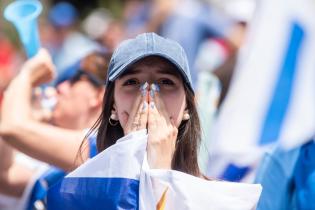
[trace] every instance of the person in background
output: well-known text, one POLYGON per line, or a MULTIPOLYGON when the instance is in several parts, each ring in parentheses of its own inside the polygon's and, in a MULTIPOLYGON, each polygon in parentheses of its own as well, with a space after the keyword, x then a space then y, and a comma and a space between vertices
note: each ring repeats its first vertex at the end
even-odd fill
MULTIPOLYGON (((78 24, 79 18, 77 9, 70 3, 61 1, 52 6, 48 13, 48 22, 53 27, 48 27, 44 24, 41 28, 48 30, 50 34, 46 43, 44 42, 42 46, 46 49, 46 46, 52 56, 53 62, 55 64, 58 75, 73 64, 73 63, 94 51, 98 51, 102 49, 100 45, 90 39, 79 31, 78 24)), ((41 31, 45 34, 45 30, 41 31)))
POLYGON ((91 39, 96 41, 106 49, 113 52, 117 45, 121 42, 125 35, 125 30, 122 23, 119 19, 115 19, 108 10, 102 8, 98 8, 93 11, 83 20, 82 25, 83 30, 91 39))
MULTIPOLYGON (((58 168, 58 175, 63 176, 66 172, 71 171, 87 159, 97 153, 95 142, 95 137, 84 138, 88 130, 100 114, 104 90, 105 92, 104 80, 107 74, 107 67, 109 60, 111 54, 107 54, 96 52, 89 55, 82 60, 78 69, 63 78, 60 75, 59 82, 56 87, 56 94, 57 102, 51 114, 50 124, 44 122, 38 121, 38 117, 34 119, 32 109, 32 89, 39 85, 52 79, 54 74, 54 68, 49 55, 46 50, 41 50, 34 58, 26 62, 18 75, 10 84, 5 94, 3 105, 1 112, 0 134, 3 142, 36 159, 40 160, 58 168), (79 159, 78 156, 78 151, 83 140, 86 146, 82 151, 79 159)), ((16 196, 22 196, 21 185, 26 189, 28 181, 18 186, 4 187, 13 184, 11 180, 19 180, 23 174, 16 171, 20 166, 12 160, 11 164, 5 163, 7 159, 0 158, 3 165, 7 165, 6 170, 1 171, 1 189, 7 192, 1 192, 16 196)), ((27 181, 45 178, 46 170, 38 175, 35 171, 31 171, 33 178, 27 181)))
POLYGON ((203 42, 211 37, 218 37, 226 39, 229 44, 237 47, 238 43, 234 38, 235 22, 232 18, 223 13, 214 6, 199 0, 195 1, 191 0, 185 0, 181 1, 177 0, 156 0, 148 2, 143 2, 138 0, 131 1, 133 2, 139 2, 132 5, 136 5, 137 13, 126 12, 128 15, 126 19, 132 17, 131 19, 126 21, 126 34, 132 37, 136 34, 146 32, 155 32, 161 36, 175 40, 182 45, 187 55, 191 71, 193 86, 195 88, 197 84, 197 71, 195 68, 195 61, 199 48, 203 42))

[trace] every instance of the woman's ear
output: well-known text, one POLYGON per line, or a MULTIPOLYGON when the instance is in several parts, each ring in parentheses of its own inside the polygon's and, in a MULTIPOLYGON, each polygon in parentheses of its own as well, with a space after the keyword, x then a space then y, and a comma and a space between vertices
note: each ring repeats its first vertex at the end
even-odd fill
POLYGON ((112 108, 111 111, 110 119, 117 121, 118 121, 118 116, 115 103, 114 103, 112 108))
POLYGON ((185 109, 183 115, 183 120, 185 121, 190 119, 190 117, 189 110, 187 109, 185 109))

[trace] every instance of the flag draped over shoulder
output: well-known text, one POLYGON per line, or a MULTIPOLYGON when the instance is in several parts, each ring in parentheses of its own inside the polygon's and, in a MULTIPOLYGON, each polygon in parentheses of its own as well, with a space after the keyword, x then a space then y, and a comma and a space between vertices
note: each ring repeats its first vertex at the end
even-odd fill
POLYGON ((59 185, 51 189, 51 193, 48 196, 48 210, 67 210, 71 209, 80 210, 101 210, 128 209, 132 210, 139 209, 138 201, 139 199, 139 184, 140 172, 146 146, 146 130, 133 133, 122 138, 115 144, 93 158, 89 160, 84 164, 68 175, 65 178, 59 185))
POLYGON ((220 111, 216 127, 215 138, 218 144, 216 149, 231 157, 236 162, 250 162, 251 157, 247 161, 244 155, 248 154, 259 155, 259 147, 273 143, 278 143, 289 149, 303 144, 313 137, 315 133, 315 27, 315 2, 311 0, 266 0, 259 2, 254 20, 250 25, 247 41, 241 52, 238 64, 227 96, 220 111))
POLYGON ((149 169, 146 158, 146 153, 147 137, 146 130, 142 130, 130 134, 117 141, 118 142, 90 160, 68 175, 56 188, 52 189, 54 196, 48 196, 48 210, 55 210, 71 209, 82 210, 110 210, 114 209, 155 210, 168 210, 179 209, 183 210, 187 209, 194 210, 210 209, 219 210, 249 210, 253 209, 258 201, 261 190, 261 185, 255 185, 234 183, 213 181, 209 181, 176 171, 170 170, 157 170, 149 169))

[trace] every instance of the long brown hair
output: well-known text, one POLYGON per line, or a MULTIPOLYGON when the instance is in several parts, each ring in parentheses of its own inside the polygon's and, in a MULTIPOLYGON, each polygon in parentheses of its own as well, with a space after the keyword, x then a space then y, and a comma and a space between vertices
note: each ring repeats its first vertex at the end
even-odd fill
MULTIPOLYGON (((189 110, 190 118, 188 121, 182 121, 178 129, 178 133, 175 150, 172 161, 172 169, 180 171, 196 176, 201 176, 198 164, 198 152, 200 141, 200 123, 195 103, 195 98, 193 93, 184 82, 184 88, 186 96, 187 109, 189 110)), ((119 123, 114 126, 109 123, 109 119, 114 102, 114 93, 115 83, 110 81, 107 85, 106 90, 104 96, 102 113, 92 128, 91 131, 97 130, 97 148, 99 153, 114 144, 115 144, 118 139, 124 136, 123 129, 119 123)))

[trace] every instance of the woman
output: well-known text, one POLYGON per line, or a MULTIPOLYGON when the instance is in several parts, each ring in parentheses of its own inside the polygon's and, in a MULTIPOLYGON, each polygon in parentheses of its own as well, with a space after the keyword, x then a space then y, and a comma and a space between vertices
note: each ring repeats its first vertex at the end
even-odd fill
POLYGON ((153 33, 139 35, 137 38, 125 41, 114 53, 110 63, 106 91, 104 96, 103 109, 102 113, 95 127, 98 127, 97 145, 99 152, 114 144, 118 139, 131 132, 147 128, 148 132, 148 160, 151 167, 156 168, 175 169, 196 176, 201 176, 198 165, 197 158, 197 154, 200 137, 200 126, 199 119, 197 114, 191 80, 186 57, 183 49, 176 43, 170 40, 165 39, 153 33), (141 95, 139 89, 142 84, 152 84, 144 88, 141 95))
POLYGON ((96 210, 100 209, 207 209, 210 205, 214 209, 238 209, 246 210, 253 209, 261 191, 260 187, 235 184, 225 184, 221 182, 211 182, 196 177, 202 177, 197 162, 197 154, 200 137, 200 126, 196 108, 190 75, 186 57, 183 49, 175 42, 161 37, 153 33, 146 33, 138 36, 134 39, 124 41, 115 51, 110 61, 102 112, 94 127, 97 132, 97 146, 100 153, 72 172, 60 183, 50 189, 48 200, 48 209, 92 209, 96 210), (233 207, 235 204, 238 208, 225 208, 229 205, 233 207))
MULTIPOLYGON (((104 86, 109 60, 111 53, 94 52, 81 59, 80 63, 74 68, 72 72, 66 71, 67 75, 61 75, 56 86, 57 91, 56 96, 58 100, 51 114, 51 124, 41 121, 33 116, 32 96, 33 88, 42 83, 51 80, 54 74, 54 66, 47 51, 42 49, 38 54, 24 64, 20 72, 10 84, 6 92, 1 112, 2 116, 0 126, 0 141, 4 141, 14 148, 30 156, 43 162, 44 167, 39 167, 34 170, 18 162, 11 161, 8 154, 12 153, 12 148, 0 143, 0 148, 3 152, 0 155, 0 163, 2 170, 0 170, 0 193, 13 196, 20 199, 20 206, 28 205, 28 209, 33 209, 36 203, 44 201, 48 187, 56 182, 60 179, 69 171, 73 170, 84 161, 96 154, 96 147, 95 136, 84 139, 87 129, 91 127, 101 112, 103 96, 105 90, 104 86), (85 147, 80 159, 75 162, 78 150, 82 142, 89 144, 85 147), (49 168, 44 162, 50 164, 49 168)), ((14 209, 20 209, 16 205, 14 209)))

